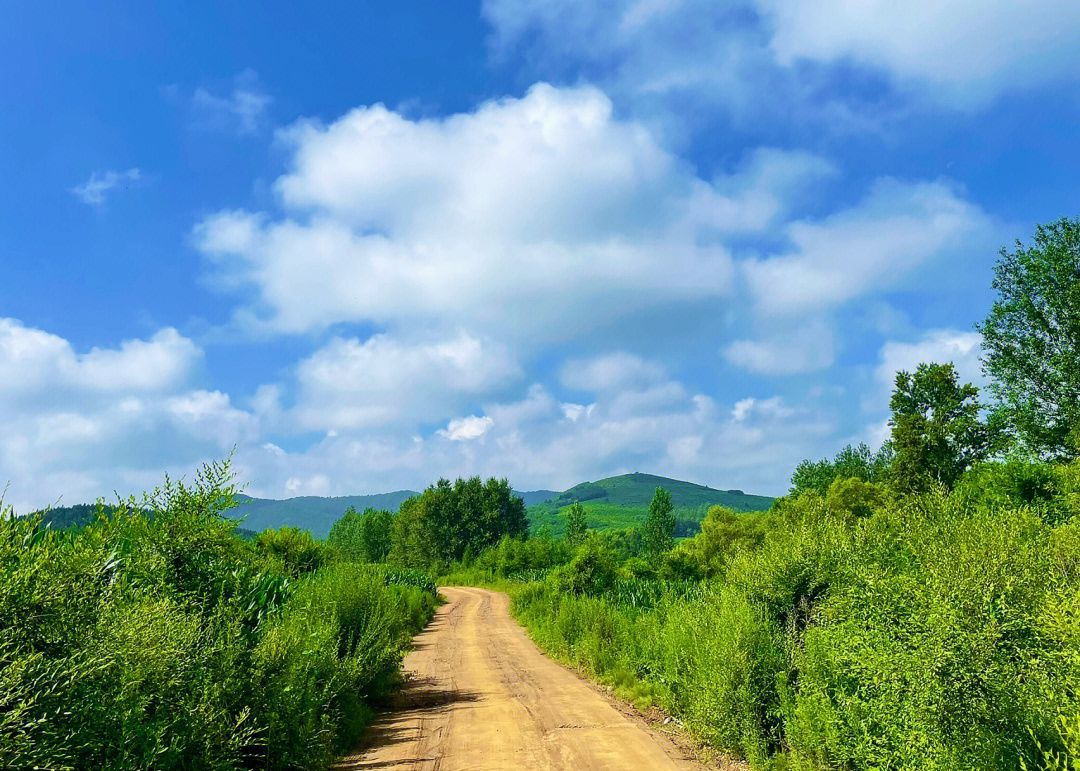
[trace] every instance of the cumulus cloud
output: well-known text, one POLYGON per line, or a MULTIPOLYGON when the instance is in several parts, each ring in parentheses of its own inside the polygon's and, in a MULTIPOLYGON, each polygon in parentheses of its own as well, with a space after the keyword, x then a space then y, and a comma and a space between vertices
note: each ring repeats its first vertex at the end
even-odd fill
POLYGON ((651 384, 661 381, 665 377, 663 368, 656 362, 648 361, 636 355, 624 352, 618 352, 589 359, 578 359, 569 361, 564 364, 560 376, 561 383, 570 389, 595 392, 604 391, 636 385, 651 384))
POLYGON ((193 371, 203 352, 194 342, 168 327, 145 340, 128 340, 113 348, 98 347, 81 353, 64 338, 8 318, 0 322, 0 468, 3 474, 0 484, 10 483, 7 501, 21 511, 55 502, 61 495, 66 503, 88 502, 115 489, 132 493, 158 483, 163 473, 186 474, 197 461, 226 452, 233 444, 254 440, 258 434, 257 417, 233 406, 226 394, 189 388, 193 371))
POLYGON ((731 363, 756 373, 770 375, 786 375, 824 369, 833 363, 835 356, 835 344, 832 329, 827 323, 819 320, 788 327, 781 326, 766 337, 759 339, 742 339, 734 341, 723 349, 723 355, 731 363))
POLYGON ((490 417, 472 415, 461 419, 451 420, 445 429, 441 429, 438 433, 452 441, 466 441, 480 438, 489 430, 493 422, 490 417))
MULTIPOLYGON (((473 399, 521 376, 521 368, 504 346, 474 338, 461 331, 456 337, 432 342, 404 341, 380 333, 362 342, 356 338, 334 338, 298 365, 296 371, 300 392, 290 418, 303 430, 335 430, 393 424, 400 425, 440 419, 473 399)), ((270 396, 263 391, 263 401, 270 396)))
POLYGON ((788 252, 772 257, 747 261, 741 268, 759 310, 771 315, 794 315, 834 307, 866 294, 901 285, 916 269, 929 262, 953 258, 992 239, 993 223, 981 208, 963 198, 953 186, 944 181, 908 183, 888 178, 878 180, 864 200, 818 221, 795 221, 784 228, 792 247, 788 252))
POLYGON ((138 183, 142 177, 140 170, 134 167, 123 171, 108 170, 103 172, 93 172, 86 182, 72 187, 69 191, 84 203, 91 205, 100 205, 104 203, 108 195, 118 190, 129 189, 138 183))
POLYGON ((475 111, 431 120, 411 120, 379 105, 355 109, 329 125, 302 120, 280 134, 292 151, 291 169, 275 183, 284 214, 222 210, 195 227, 194 238, 225 286, 254 286, 261 301, 249 310, 274 329, 297 332, 352 320, 402 325, 453 314, 477 328, 498 329, 503 336, 555 335, 569 325, 581 330, 643 305, 723 296, 730 290, 733 263, 722 242, 725 234, 768 227, 793 188, 829 172, 828 163, 804 153, 765 152, 753 155, 738 173, 708 182, 661 146, 643 125, 615 117, 610 99, 594 87, 557 88, 538 83, 523 97, 484 102, 475 111))
POLYGON ((403 432, 348 431, 326 436, 306 450, 282 454, 278 448, 243 449, 238 459, 254 494, 282 496, 288 480, 322 473, 330 477, 332 495, 361 490, 416 489, 437 476, 481 475, 508 476, 518 489, 565 487, 589 478, 644 469, 723 487, 738 486, 765 493, 783 491, 788 473, 800 459, 817 452, 816 448, 836 429, 830 416, 820 410, 790 405, 779 397, 749 398, 725 410, 706 395, 689 390, 682 383, 667 381, 662 385, 633 385, 601 394, 590 406, 574 409, 541 384, 532 384, 522 398, 484 402, 483 411, 453 420, 429 434, 408 436, 403 432))
POLYGON ((1068 0, 957 0, 913 5, 881 0, 853 3, 842 0, 748 0, 742 3, 707 0, 616 0, 599 5, 568 0, 483 0, 483 15, 491 27, 490 44, 496 59, 517 52, 538 76, 570 81, 582 78, 599 83, 641 113, 656 115, 672 133, 700 114, 725 114, 739 124, 792 118, 841 130, 878 128, 883 120, 904 113, 899 104, 883 106, 880 89, 868 100, 857 86, 849 88, 835 75, 838 68, 858 69, 861 83, 875 79, 891 85, 900 103, 928 101, 937 107, 979 108, 1006 91, 1077 80, 1080 52, 1074 44, 1080 30, 1080 8, 1068 0), (706 109, 686 110, 687 103, 706 109))
POLYGON ((110 392, 159 391, 173 387, 185 379, 202 353, 195 343, 171 328, 162 329, 148 340, 128 340, 115 349, 94 348, 85 353, 78 354, 67 340, 42 330, 24 326, 18 319, 0 319, 0 391, 10 396, 41 395, 49 390, 110 392))

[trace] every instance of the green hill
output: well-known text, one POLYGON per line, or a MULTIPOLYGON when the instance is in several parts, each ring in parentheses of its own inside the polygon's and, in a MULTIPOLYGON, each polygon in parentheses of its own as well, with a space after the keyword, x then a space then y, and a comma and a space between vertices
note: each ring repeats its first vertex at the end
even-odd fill
MULTIPOLYGON (((589 525, 594 529, 623 528, 636 526, 642 522, 656 487, 661 486, 671 493, 679 523, 677 535, 694 533, 709 506, 719 504, 740 512, 765 510, 772 504, 772 498, 745 494, 737 490, 722 490, 649 474, 635 473, 579 484, 563 492, 547 490, 515 491, 525 502, 533 530, 547 524, 557 534, 563 531, 564 517, 559 512, 571 503, 582 502, 589 511, 589 525)), ((255 498, 242 494, 235 496, 240 504, 226 514, 231 518, 241 520, 239 529, 256 533, 269 528, 292 526, 308 530, 317 538, 325 538, 332 524, 351 506, 360 511, 366 508, 397 510, 403 501, 418 493, 402 490, 389 493, 333 497, 306 496, 281 500, 255 498)), ((95 506, 83 505, 54 508, 45 515, 55 528, 80 527, 92 520, 95 506)))
POLYGON ((417 494, 412 491, 403 490, 383 494, 330 497, 306 496, 281 500, 252 498, 245 495, 236 496, 241 504, 228 512, 228 516, 242 520, 241 527, 257 532, 269 528, 291 526, 309 530, 316 538, 325 538, 332 524, 351 506, 359 511, 369 508, 396 510, 405 499, 417 494))
POLYGON ((574 502, 581 502, 587 508, 589 527, 594 529, 628 528, 643 523, 650 502, 657 487, 664 487, 671 495, 678 521, 677 535, 684 536, 697 531, 700 522, 711 505, 722 505, 737 512, 764 511, 772 505, 773 497, 747 494, 739 490, 724 490, 645 473, 632 473, 579 484, 544 502, 528 506, 529 519, 534 530, 547 525, 557 534, 563 533, 565 520, 560 511, 574 502))

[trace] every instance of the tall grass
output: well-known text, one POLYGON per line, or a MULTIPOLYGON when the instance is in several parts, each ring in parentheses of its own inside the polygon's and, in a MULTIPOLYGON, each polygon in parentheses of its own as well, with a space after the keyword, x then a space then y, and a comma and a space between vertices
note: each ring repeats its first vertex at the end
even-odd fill
POLYGON ((711 744, 748 759, 755 768, 830 769, 954 769, 1077 768, 1080 761, 1080 533, 1073 484, 1051 500, 1018 505, 1014 498, 987 495, 987 489, 940 492, 899 500, 868 487, 860 495, 826 496, 811 493, 781 502, 760 545, 739 545, 714 580, 699 583, 615 580, 585 591, 567 591, 568 581, 555 570, 545 580, 514 587, 512 609, 541 645, 639 700, 659 702, 711 744))
POLYGON ((232 495, 227 463, 205 467, 190 485, 168 483, 142 503, 107 511, 81 532, 53 532, 39 518, 0 517, 0 768, 149 769, 324 768, 356 739, 370 715, 370 704, 391 686, 411 634, 429 618, 435 597, 428 588, 389 579, 384 568, 328 561, 308 540, 294 534, 250 544, 232 536, 233 523, 221 516, 232 495))

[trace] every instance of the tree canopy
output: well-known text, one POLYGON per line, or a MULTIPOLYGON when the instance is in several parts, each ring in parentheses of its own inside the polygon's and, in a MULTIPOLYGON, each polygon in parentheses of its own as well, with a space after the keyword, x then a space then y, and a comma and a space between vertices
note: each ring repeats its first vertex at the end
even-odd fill
POLYGON ((646 556, 655 561, 672 548, 674 544, 674 532, 676 521, 674 514, 674 507, 669 493, 663 487, 657 487, 651 502, 648 514, 642 534, 642 550, 646 556))
POLYGON ((892 435, 892 444, 895 449, 892 472, 894 486, 901 491, 924 490, 932 482, 939 482, 951 487, 964 471, 987 456, 991 448, 991 436, 988 428, 979 418, 978 388, 970 384, 960 384, 953 364, 924 363, 919 365, 913 374, 903 370, 897 374, 895 389, 890 402, 892 435))
POLYGON ((483 483, 478 476, 453 482, 443 478, 422 493, 404 502, 397 517, 393 521, 393 556, 396 561, 409 566, 426 567, 437 561, 447 562, 461 560, 470 547, 474 554, 497 543, 504 536, 516 537, 527 533, 528 521, 523 500, 514 494, 507 480, 492 478, 483 483))
POLYGON ((1017 241, 1013 252, 1002 248, 993 283, 997 298, 979 329, 983 336, 985 372, 992 377, 991 391, 1000 401, 1000 413, 1017 438, 1029 449, 1047 458, 1074 458, 1080 455, 1080 332, 1080 219, 1064 218, 1052 224, 1038 226, 1031 247, 1017 241))

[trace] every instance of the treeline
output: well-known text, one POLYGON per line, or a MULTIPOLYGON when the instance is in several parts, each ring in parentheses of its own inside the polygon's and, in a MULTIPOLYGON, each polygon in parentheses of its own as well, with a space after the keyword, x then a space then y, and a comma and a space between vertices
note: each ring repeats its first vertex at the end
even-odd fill
POLYGON ((491 479, 486 481, 473 477, 452 482, 442 479, 418 495, 404 501, 397 512, 369 509, 361 513, 350 508, 331 528, 328 539, 331 547, 355 559, 372 562, 386 562, 408 568, 430 570, 437 574, 450 564, 473 556, 503 539, 521 537, 528 532, 529 525, 523 501, 513 493, 507 480, 491 479))
POLYGON ((961 382, 951 363, 927 363, 897 375, 891 400, 890 439, 882 448, 848 447, 832 458, 801 463, 793 474, 791 491, 764 516, 711 509, 696 536, 676 542, 660 490, 644 528, 620 533, 589 531, 582 510, 568 510, 567 539, 508 540, 452 567, 448 581, 488 581, 511 591, 513 611, 542 646, 643 704, 660 703, 708 743, 749 760, 754 769, 1072 769, 1080 767, 1080 260, 1080 221, 1064 220, 1038 229, 1033 245, 1003 251, 995 272, 996 303, 980 327, 991 398, 984 403, 976 386, 961 382))
POLYGON ((430 619, 436 597, 428 575, 360 563, 295 530, 266 531, 253 540, 239 539, 227 514, 235 495, 227 462, 202 468, 190 484, 170 482, 141 501, 101 509, 93 522, 72 531, 46 527, 40 514, 28 518, 0 517, 0 767, 63 769, 323 769, 356 741, 371 714, 371 705, 392 686, 412 635, 430 619))

